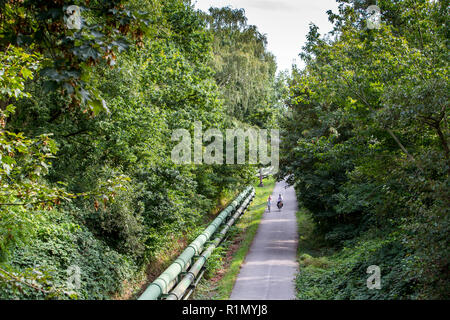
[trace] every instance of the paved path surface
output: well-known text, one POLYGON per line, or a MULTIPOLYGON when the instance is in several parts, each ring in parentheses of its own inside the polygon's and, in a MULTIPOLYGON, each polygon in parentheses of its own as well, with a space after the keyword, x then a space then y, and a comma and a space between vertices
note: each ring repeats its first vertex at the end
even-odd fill
POLYGON ((230 299, 235 300, 288 300, 295 299, 295 293, 294 280, 298 267, 296 254, 298 241, 296 217, 297 204, 295 192, 292 186, 285 189, 286 183, 283 181, 276 184, 272 196, 273 201, 271 212, 266 211, 263 215, 259 228, 243 264, 234 286, 230 299), (281 192, 284 199, 284 206, 280 212, 276 206, 276 200, 281 192))

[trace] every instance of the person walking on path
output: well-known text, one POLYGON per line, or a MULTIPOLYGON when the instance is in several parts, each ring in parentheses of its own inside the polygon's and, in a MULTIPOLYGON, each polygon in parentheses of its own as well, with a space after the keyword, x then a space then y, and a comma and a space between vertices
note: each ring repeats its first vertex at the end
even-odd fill
POLYGON ((272 198, 270 194, 267 201, 268 209, 269 213, 271 210, 271 206, 272 198))

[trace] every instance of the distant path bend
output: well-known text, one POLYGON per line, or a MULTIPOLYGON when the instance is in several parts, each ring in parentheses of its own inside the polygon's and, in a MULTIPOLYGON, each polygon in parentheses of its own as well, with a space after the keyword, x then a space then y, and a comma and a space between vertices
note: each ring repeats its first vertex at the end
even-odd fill
POLYGON ((296 217, 297 203, 295 192, 293 187, 289 187, 285 190, 286 183, 284 181, 276 183, 272 196, 273 201, 271 212, 265 211, 262 219, 252 244, 242 266, 234 286, 230 299, 233 300, 288 300, 295 299, 295 285, 294 281, 298 269, 297 256, 297 250, 298 238, 296 217), (276 205, 276 200, 281 192, 284 199, 284 206, 280 213, 276 205))

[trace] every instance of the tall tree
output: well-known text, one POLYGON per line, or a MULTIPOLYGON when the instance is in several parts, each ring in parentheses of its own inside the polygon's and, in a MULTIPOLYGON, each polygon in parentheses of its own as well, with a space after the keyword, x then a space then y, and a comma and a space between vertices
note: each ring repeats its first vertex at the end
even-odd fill
POLYGON ((274 56, 267 49, 267 41, 266 36, 260 33, 256 26, 248 25, 244 9, 232 9, 228 7, 222 8, 209 8, 209 14, 204 15, 210 31, 214 38, 212 67, 215 72, 215 79, 221 91, 227 113, 241 121, 253 124, 262 127, 273 126, 274 116, 277 104, 276 81, 276 64, 274 56))

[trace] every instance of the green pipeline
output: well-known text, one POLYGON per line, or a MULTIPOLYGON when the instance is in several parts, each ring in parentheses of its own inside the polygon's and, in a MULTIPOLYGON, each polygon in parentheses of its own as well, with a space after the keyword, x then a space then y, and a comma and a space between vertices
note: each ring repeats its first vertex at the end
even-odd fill
POLYGON ((213 252, 223 239, 228 231, 235 222, 247 208, 254 196, 254 190, 252 190, 239 209, 235 213, 227 222, 214 240, 208 248, 203 251, 203 252, 197 260, 185 275, 183 278, 169 294, 166 299, 169 300, 181 300, 195 279, 202 269, 207 260, 213 252))
POLYGON ((190 244, 188 246, 181 254, 156 280, 152 282, 138 299, 139 300, 158 300, 163 294, 167 294, 173 287, 176 283, 175 282, 180 273, 186 271, 190 265, 193 257, 201 253, 204 245, 211 237, 219 227, 221 225, 235 212, 253 190, 253 187, 247 187, 228 207, 224 209, 210 225, 190 244))

